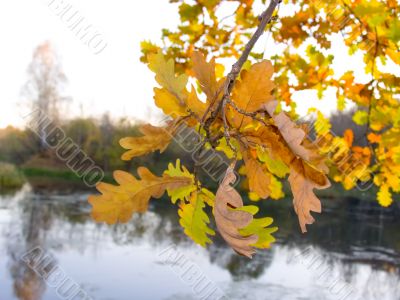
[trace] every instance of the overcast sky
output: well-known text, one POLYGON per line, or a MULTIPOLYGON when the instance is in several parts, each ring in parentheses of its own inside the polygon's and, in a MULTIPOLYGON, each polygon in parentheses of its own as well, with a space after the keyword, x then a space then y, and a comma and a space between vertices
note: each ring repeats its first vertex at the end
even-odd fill
MULTIPOLYGON (((82 1, 66 0, 62 2, 72 5, 72 10, 76 11, 84 18, 84 22, 100 33, 103 39, 103 45, 107 44, 104 50, 95 55, 93 50, 77 38, 65 22, 56 15, 57 5, 63 0, 14 0, 0 2, 0 31, 2 39, 0 50, 0 129, 10 124, 19 126, 23 124, 20 114, 22 108, 17 105, 21 102, 21 88, 27 80, 27 67, 31 60, 35 47, 47 40, 51 41, 61 58, 64 71, 68 79, 68 95, 72 97, 71 111, 65 112, 68 116, 80 114, 81 105, 86 116, 98 116, 107 111, 114 117, 126 116, 147 121, 151 116, 155 117, 158 113, 153 103, 154 75, 139 61, 140 53, 140 41, 148 39, 159 42, 162 28, 175 28, 178 22, 177 6, 169 4, 167 0, 150 0, 144 1, 122 0, 88 0, 82 1), (48 4, 53 1, 52 6, 48 4)), ((336 55, 334 66, 338 76, 349 68, 356 70, 362 80, 369 80, 363 74, 361 58, 348 57, 345 48, 340 46, 339 37, 334 44, 334 51, 336 55)), ((307 108, 319 103, 312 97, 312 93, 301 93, 294 98, 302 101, 299 112, 306 112, 307 108)), ((265 34, 257 45, 258 50, 266 48, 266 56, 279 50, 272 44, 265 34)), ((317 105, 326 113, 335 108, 334 90, 326 94, 327 100, 324 105, 317 105)), ((286 11, 281 9, 281 13, 289 13, 286 11)))

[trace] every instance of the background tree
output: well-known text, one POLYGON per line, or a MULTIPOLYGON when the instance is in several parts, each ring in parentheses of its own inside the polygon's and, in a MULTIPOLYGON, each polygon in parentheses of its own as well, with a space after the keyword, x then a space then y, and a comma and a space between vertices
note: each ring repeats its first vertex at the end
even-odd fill
MULTIPOLYGON (((61 66, 60 60, 51 44, 49 42, 45 42, 36 48, 33 54, 32 60, 28 68, 28 81, 25 86, 23 92, 31 108, 31 111, 39 110, 50 118, 57 125, 63 117, 60 113, 61 106, 68 98, 63 95, 65 86, 67 80, 61 66)), ((45 140, 46 136, 46 132, 43 124, 38 123, 37 130, 39 137, 38 144, 40 151, 46 150, 46 144, 45 140)))

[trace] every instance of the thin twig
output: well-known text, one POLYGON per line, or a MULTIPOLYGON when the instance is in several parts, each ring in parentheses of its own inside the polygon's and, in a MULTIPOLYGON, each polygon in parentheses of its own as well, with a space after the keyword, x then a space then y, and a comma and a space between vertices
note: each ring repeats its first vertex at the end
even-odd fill
MULTIPOLYGON (((220 112, 224 123, 224 128, 226 132, 227 124, 225 114, 225 107, 228 100, 235 84, 237 78, 244 64, 247 60, 251 51, 258 40, 264 32, 267 25, 271 21, 273 13, 281 0, 271 0, 270 4, 266 10, 262 13, 260 17, 261 21, 257 29, 246 45, 244 50, 242 54, 236 63, 232 65, 232 69, 228 74, 224 85, 225 89, 224 94, 216 109, 212 111, 210 117, 205 120, 204 127, 207 137, 210 138, 210 127, 217 118, 220 112)), ((234 147, 230 144, 229 137, 230 139, 229 133, 224 133, 227 141, 231 148, 234 147)))
POLYGON ((232 106, 237 112, 245 116, 247 116, 259 122, 268 127, 268 126, 272 124, 266 122, 266 121, 261 118, 257 117, 257 114, 263 111, 249 112, 248 112, 240 108, 229 98, 228 97, 227 104, 228 104, 232 106))

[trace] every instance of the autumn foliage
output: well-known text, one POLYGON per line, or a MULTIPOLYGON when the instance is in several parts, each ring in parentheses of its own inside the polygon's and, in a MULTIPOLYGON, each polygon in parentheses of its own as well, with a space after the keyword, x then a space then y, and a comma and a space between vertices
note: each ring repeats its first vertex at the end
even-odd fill
POLYGON ((400 192, 400 147, 398 143, 400 126, 400 78, 394 74, 381 71, 379 67, 387 62, 399 66, 400 10, 397 1, 287 1, 280 5, 293 12, 291 16, 278 17, 278 2, 243 0, 239 1, 196 1, 174 0, 178 4, 181 23, 178 31, 163 30, 164 48, 147 41, 142 43, 143 60, 155 74, 158 87, 154 88, 154 102, 169 118, 161 128, 148 124, 141 127, 142 136, 124 138, 119 142, 126 151, 121 159, 128 160, 156 151, 165 151, 182 124, 199 133, 198 141, 204 150, 213 149, 225 155, 231 162, 217 191, 211 191, 199 181, 195 170, 188 171, 178 160, 158 177, 142 166, 137 170, 138 178, 121 170, 113 173, 118 186, 102 183, 97 187, 101 194, 90 197, 93 219, 111 224, 128 221, 133 213, 146 211, 150 198, 159 198, 166 192, 173 204, 177 203, 180 222, 186 234, 198 244, 206 247, 215 233, 209 224, 213 218, 220 234, 232 248, 241 254, 251 257, 255 248, 268 248, 274 240, 272 234, 278 228, 270 227, 273 221, 270 217, 254 218, 259 208, 253 205, 244 205, 242 198, 232 185, 236 180, 235 169, 242 175, 251 200, 283 198, 282 182, 287 179, 293 196, 293 205, 303 233, 314 220, 312 213, 322 212, 321 203, 314 190, 328 189, 331 184, 329 178, 349 189, 371 182, 379 187, 377 198, 382 207, 392 204, 393 193, 400 192), (316 109, 310 110, 317 116, 312 123, 297 123, 296 106, 302 103, 293 101, 293 96, 297 91, 314 90, 322 102, 327 88, 336 88, 337 108, 343 111, 348 104, 358 107, 353 119, 355 123, 367 126, 367 147, 355 145, 352 131, 347 129, 342 137, 332 132, 328 119, 316 109), (335 56, 330 53, 332 35, 339 33, 351 53, 362 53, 365 64, 365 71, 371 80, 367 82, 358 82, 351 70, 338 77, 330 65, 335 56), (286 46, 281 53, 267 59, 251 50, 263 31, 268 31, 276 45, 286 46), (220 16, 227 2, 236 4, 230 23, 220 16), (236 60, 231 70, 225 71, 223 60, 229 58, 236 60), (266 10, 259 16, 253 11, 261 5, 266 10), (213 216, 209 215, 206 206, 211 208, 213 216))

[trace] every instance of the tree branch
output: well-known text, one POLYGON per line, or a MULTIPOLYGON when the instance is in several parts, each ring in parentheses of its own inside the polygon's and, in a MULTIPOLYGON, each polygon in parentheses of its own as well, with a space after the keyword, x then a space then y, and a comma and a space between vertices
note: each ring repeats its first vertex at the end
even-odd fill
MULTIPOLYGON (((209 140, 210 136, 210 127, 215 120, 222 111, 221 115, 224 123, 224 127, 226 128, 225 108, 226 104, 229 99, 237 78, 244 64, 247 60, 251 51, 258 40, 262 35, 268 23, 270 23, 273 14, 276 8, 281 1, 282 0, 271 0, 271 1, 267 9, 262 13, 260 17, 261 21, 257 29, 246 45, 244 50, 242 54, 239 58, 237 62, 232 65, 232 69, 228 74, 224 86, 224 92, 223 96, 216 109, 212 111, 210 117, 205 120, 204 125, 204 129, 209 140)), ((225 136, 229 145, 232 149, 229 139, 230 137, 228 131, 227 133, 225 128, 225 136)))

